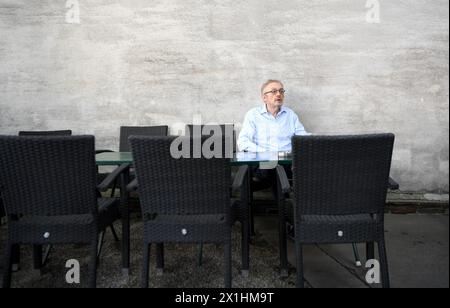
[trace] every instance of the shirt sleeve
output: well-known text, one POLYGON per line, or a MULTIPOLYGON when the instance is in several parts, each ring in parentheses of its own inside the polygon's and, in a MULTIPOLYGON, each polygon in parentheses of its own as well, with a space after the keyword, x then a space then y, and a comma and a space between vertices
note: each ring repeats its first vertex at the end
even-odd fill
POLYGON ((256 152, 257 150, 257 145, 253 142, 255 134, 256 134, 256 128, 254 122, 254 120, 251 114, 251 112, 250 112, 246 114, 243 125, 238 138, 237 144, 240 151, 256 152))
POLYGON ((295 135, 311 135, 311 133, 308 133, 305 129, 303 125, 300 121, 297 115, 295 115, 294 125, 295 129, 295 135))

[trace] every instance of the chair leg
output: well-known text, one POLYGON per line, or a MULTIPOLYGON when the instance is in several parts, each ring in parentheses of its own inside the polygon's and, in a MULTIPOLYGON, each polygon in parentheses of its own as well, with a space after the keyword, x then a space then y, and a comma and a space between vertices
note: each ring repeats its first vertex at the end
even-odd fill
POLYGON ((116 181, 114 181, 113 184, 110 197, 113 198, 114 198, 115 194, 116 185, 116 181))
POLYGON ((289 276, 288 266, 287 253, 287 245, 285 229, 282 231, 280 228, 279 241, 279 246, 280 252, 279 250, 280 260, 280 276, 281 278, 285 278, 289 276))
POLYGON ((129 195, 126 189, 126 186, 129 181, 129 173, 127 169, 120 177, 120 207, 122 227, 122 239, 121 243, 122 255, 122 273, 124 277, 127 281, 129 280, 130 262, 130 218, 129 199, 129 195))
POLYGON ((101 231, 99 235, 98 245, 97 252, 97 258, 99 258, 102 251, 103 246, 104 242, 105 231, 101 231))
POLYGON ((142 271, 141 284, 141 288, 148 288, 149 284, 149 261, 151 246, 152 245, 145 242, 143 246, 143 264, 142 271))
POLYGON ((366 245, 366 261, 369 260, 374 259, 375 255, 374 254, 374 242, 367 242, 366 245))
POLYGON ((301 243, 295 243, 296 249, 296 272, 297 270, 296 287, 298 288, 304 288, 304 276, 303 257, 303 248, 301 243))
POLYGON ((159 243, 157 244, 156 245, 157 269, 157 274, 162 275, 164 270, 164 243, 159 243))
POLYGON ((242 246, 242 267, 241 274, 244 278, 249 276, 249 248, 250 230, 248 221, 246 221, 242 223, 242 232, 241 230, 242 236, 241 244, 242 246))
POLYGON ((231 242, 229 241, 224 244, 224 265, 225 270, 224 277, 224 284, 225 288, 231 288, 232 284, 231 279, 232 281, 231 264, 231 242))
POLYGON ((42 245, 33 245, 33 262, 34 266, 32 267, 36 270, 40 270, 42 268, 43 262, 43 249, 42 245))
POLYGON ((358 248, 356 243, 352 243, 353 250, 355 261, 356 268, 357 267, 361 267, 362 265, 359 254, 358 248))
POLYGON ((251 236, 255 236, 256 234, 254 224, 254 214, 253 201, 253 197, 252 197, 249 205, 250 221, 250 230, 251 236))
POLYGON ((48 260, 49 255, 53 246, 51 245, 47 245, 45 251, 43 253, 42 262, 42 266, 43 268, 46 264, 48 260))
POLYGON ((284 278, 288 277, 288 270, 287 249, 287 244, 286 223, 284 213, 282 206, 283 205, 279 205, 279 245, 280 267, 280 275, 283 279, 284 278))
POLYGON ((390 288, 390 281, 389 277, 388 264, 386 251, 385 242, 383 238, 382 240, 378 241, 378 248, 380 260, 380 268, 382 283, 383 288, 390 288))
MULTIPOLYGON (((20 267, 20 245, 18 244, 14 244, 12 250, 12 265, 11 269, 13 273, 14 272, 19 271, 20 267)), ((19 215, 10 215, 9 218, 10 220, 14 220, 15 221, 19 219, 19 215)))
POLYGON ((3 277, 2 288, 10 288, 11 284, 11 277, 12 257, 13 245, 7 243, 5 247, 4 265, 3 270, 3 277))
POLYGON ((119 242, 120 241, 118 236, 117 235, 116 231, 113 224, 112 224, 109 226, 115 241, 115 242, 119 242))
POLYGON ((251 187, 251 180, 253 176, 253 173, 252 168, 250 168, 248 169, 248 173, 249 185, 250 189, 248 189, 248 194, 247 198, 248 202, 248 209, 250 225, 250 236, 254 236, 256 235, 254 225, 254 204, 253 191, 251 187))
POLYGON ((200 267, 202 266, 203 252, 203 243, 201 243, 200 245, 199 243, 198 250, 198 266, 200 267))
POLYGON ((97 255, 98 251, 98 247, 99 241, 97 235, 90 246, 91 252, 91 259, 89 265, 89 288, 96 288, 97 276, 97 269, 98 257, 97 255))
POLYGON ((19 271, 20 267, 20 257, 21 259, 20 252, 20 245, 16 244, 14 244, 12 250, 12 271, 15 272, 19 271))

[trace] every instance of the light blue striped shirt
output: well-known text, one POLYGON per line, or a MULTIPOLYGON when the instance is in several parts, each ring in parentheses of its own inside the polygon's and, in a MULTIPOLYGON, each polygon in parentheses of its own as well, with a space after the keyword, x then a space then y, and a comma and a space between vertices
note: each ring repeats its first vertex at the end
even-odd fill
POLYGON ((295 135, 309 135, 300 121, 298 117, 290 108, 282 106, 276 117, 267 111, 265 103, 263 106, 251 109, 246 115, 244 121, 237 143, 240 151, 258 152, 275 151, 292 151, 291 138, 295 135))

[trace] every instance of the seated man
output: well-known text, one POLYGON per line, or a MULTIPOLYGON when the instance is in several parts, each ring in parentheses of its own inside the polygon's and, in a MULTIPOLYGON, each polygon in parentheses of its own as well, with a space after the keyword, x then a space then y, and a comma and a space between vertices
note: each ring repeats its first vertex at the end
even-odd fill
MULTIPOLYGON (((282 82, 277 80, 269 80, 262 85, 261 91, 261 95, 264 105, 260 107, 253 108, 246 114, 242 128, 237 143, 240 151, 257 152, 264 152, 268 151, 281 152, 290 152, 292 148, 291 139, 294 135, 309 135, 300 121, 297 115, 289 108, 283 106, 285 91, 282 82)), ((258 168, 255 171, 255 181, 263 182, 270 185, 273 184, 274 176, 273 170, 262 170, 258 168)), ((289 177, 290 173, 290 168, 286 168, 289 177)))

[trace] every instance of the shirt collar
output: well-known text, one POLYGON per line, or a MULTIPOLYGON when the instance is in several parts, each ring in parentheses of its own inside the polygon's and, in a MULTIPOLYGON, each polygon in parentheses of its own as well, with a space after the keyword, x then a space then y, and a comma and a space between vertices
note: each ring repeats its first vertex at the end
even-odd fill
MULTIPOLYGON (((269 114, 269 112, 268 112, 265 104, 263 104, 260 108, 259 112, 261 113, 259 114, 269 114)), ((279 113, 277 114, 279 115, 283 113, 287 112, 286 107, 285 109, 284 104, 281 108, 279 113)))

